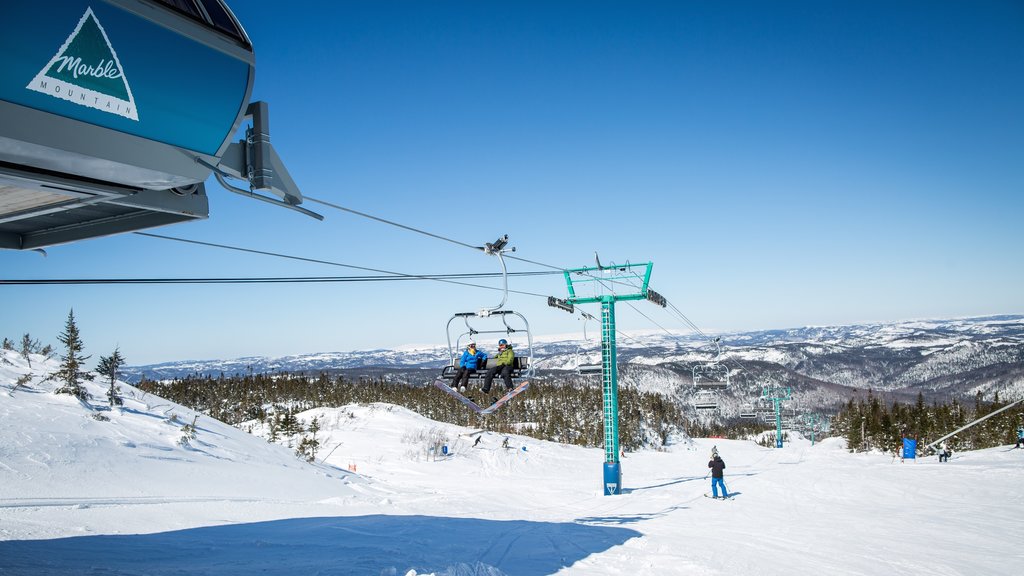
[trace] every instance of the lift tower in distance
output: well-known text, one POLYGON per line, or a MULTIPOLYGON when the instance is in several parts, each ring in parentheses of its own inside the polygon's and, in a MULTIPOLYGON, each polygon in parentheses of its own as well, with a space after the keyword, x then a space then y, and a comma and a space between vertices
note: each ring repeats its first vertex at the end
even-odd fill
POLYGON ((549 305, 572 312, 574 305, 590 303, 601 303, 602 389, 604 425, 604 443, 605 453, 603 490, 605 495, 617 495, 621 493, 621 468, 619 458, 619 446, 615 310, 615 302, 622 300, 649 300, 663 307, 668 304, 664 297, 648 288, 653 263, 614 265, 601 265, 599 259, 596 267, 573 269, 564 271, 569 296, 565 301, 549 297, 549 305), (577 293, 577 288, 586 283, 594 289, 594 296, 582 296, 577 293), (615 290, 626 287, 632 292, 620 293, 615 290))
POLYGON ((763 386, 762 395, 762 399, 772 402, 774 408, 776 428, 776 448, 783 448, 782 417, 781 413, 782 407, 782 403, 792 398, 792 392, 790 387, 785 387, 772 384, 763 386))

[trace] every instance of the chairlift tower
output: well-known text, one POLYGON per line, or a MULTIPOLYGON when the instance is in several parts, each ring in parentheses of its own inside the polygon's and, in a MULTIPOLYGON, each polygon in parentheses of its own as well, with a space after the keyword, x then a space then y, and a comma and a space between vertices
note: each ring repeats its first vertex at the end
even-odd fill
POLYGON ((776 431, 776 448, 783 448, 782 422, 782 402, 786 401, 791 399, 791 388, 774 385, 764 385, 762 392, 762 398, 773 402, 775 415, 776 431))
POLYGON ((648 288, 649 280, 653 263, 614 265, 602 265, 599 260, 595 267, 566 270, 564 274, 569 295, 566 300, 550 299, 548 304, 571 312, 576 304, 601 303, 602 392, 603 402, 605 459, 603 489, 605 495, 617 495, 621 493, 621 468, 619 459, 618 396, 615 314, 616 301, 649 300, 663 307, 668 304, 664 297, 648 288), (576 287, 586 283, 595 288, 595 295, 587 297, 578 295, 576 287), (626 286, 636 291, 624 294, 616 292, 610 288, 626 286))
POLYGON ((805 429, 809 431, 811 436, 811 445, 814 446, 815 442, 815 433, 821 422, 821 416, 816 413, 804 413, 799 418, 801 423, 805 429))

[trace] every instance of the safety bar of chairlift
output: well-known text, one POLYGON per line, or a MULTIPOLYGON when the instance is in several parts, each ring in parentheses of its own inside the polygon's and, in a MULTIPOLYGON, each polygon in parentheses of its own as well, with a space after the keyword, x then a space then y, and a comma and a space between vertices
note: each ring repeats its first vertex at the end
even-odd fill
POLYGON ((511 310, 496 311, 491 315, 500 315, 506 330, 477 330, 468 324, 468 317, 480 315, 476 313, 456 313, 449 320, 446 326, 446 336, 450 358, 450 365, 454 365, 456 348, 452 348, 450 325, 456 318, 462 317, 468 329, 467 333, 461 334, 456 341, 456 345, 461 345, 461 338, 467 335, 472 336, 476 334, 512 334, 520 331, 508 325, 506 316, 510 314, 519 317, 525 327, 528 347, 527 351, 528 367, 524 377, 532 377, 535 373, 532 334, 528 322, 522 314, 511 310))
POLYGON ((728 388, 728 383, 724 382, 695 382, 694 387, 699 390, 701 389, 705 389, 709 390, 714 389, 723 389, 728 388))
POLYGON ((603 368, 602 364, 581 364, 577 366, 577 371, 579 375, 598 375, 603 373, 603 368))

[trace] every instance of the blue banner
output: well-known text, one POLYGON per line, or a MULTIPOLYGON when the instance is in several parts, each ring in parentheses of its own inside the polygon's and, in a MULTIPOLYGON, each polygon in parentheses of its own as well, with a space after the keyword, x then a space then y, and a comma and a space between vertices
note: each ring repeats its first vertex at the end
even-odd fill
POLYGON ((912 438, 903 438, 903 459, 912 459, 916 458, 916 452, 917 440, 912 438))

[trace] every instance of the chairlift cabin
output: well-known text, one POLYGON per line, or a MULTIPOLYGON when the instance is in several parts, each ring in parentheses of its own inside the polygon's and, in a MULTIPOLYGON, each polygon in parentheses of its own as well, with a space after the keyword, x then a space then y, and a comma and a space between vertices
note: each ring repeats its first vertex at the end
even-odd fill
POLYGON ((209 208, 204 183, 212 172, 228 190, 320 217, 298 206, 303 198, 270 143, 267 104, 251 101, 256 61, 249 37, 223 0, 57 0, 51 1, 7 0, 0 23, 0 248, 25 250, 209 217, 209 208), (253 122, 244 139, 234 143, 230 140, 248 118, 253 122), (225 176, 247 183, 245 190, 226 184, 225 176), (255 195, 256 190, 268 191, 272 196, 255 195))
POLYGON ((700 411, 713 410, 718 409, 718 397, 713 391, 707 390, 700 390, 695 393, 693 402, 696 409, 700 411))

